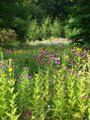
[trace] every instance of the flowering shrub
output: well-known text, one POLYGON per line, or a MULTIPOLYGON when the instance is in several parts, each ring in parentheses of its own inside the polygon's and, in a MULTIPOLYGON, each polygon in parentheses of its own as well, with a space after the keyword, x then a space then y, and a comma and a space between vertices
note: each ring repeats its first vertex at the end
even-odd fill
POLYGON ((54 46, 51 48, 39 48, 32 50, 17 50, 13 51, 9 49, 10 50, 4 50, 4 52, 1 51, 0 66, 0 119, 3 120, 10 120, 8 119, 15 120, 77 120, 83 120, 81 119, 89 120, 90 118, 90 64, 90 51, 83 50, 80 48, 74 47, 70 47, 66 49, 65 46, 60 45, 58 46, 54 46))

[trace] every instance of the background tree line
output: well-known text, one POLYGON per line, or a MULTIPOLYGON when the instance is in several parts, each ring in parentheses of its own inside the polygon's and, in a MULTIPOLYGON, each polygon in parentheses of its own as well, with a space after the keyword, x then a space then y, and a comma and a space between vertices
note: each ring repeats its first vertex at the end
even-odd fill
POLYGON ((0 1, 0 35, 1 33, 0 37, 1 41, 3 41, 2 39, 3 35, 5 38, 5 35, 10 36, 10 35, 14 36, 16 36, 12 34, 15 32, 11 32, 11 29, 14 30, 18 37, 18 40, 33 40, 38 39, 42 40, 43 38, 46 39, 50 38, 51 36, 56 37, 65 37, 72 38, 75 40, 83 39, 85 40, 89 40, 90 36, 90 23, 89 25, 90 19, 90 1, 88 0, 2 0, 4 1, 0 1))

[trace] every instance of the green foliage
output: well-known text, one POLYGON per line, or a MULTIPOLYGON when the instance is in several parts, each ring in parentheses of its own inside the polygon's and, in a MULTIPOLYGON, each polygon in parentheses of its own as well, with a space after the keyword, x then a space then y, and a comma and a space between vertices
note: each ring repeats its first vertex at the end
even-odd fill
POLYGON ((0 69, 0 98, 1 96, 0 103, 0 119, 3 120, 9 120, 7 119, 14 120, 18 120, 19 116, 20 115, 16 115, 17 113, 17 108, 16 101, 17 93, 15 91, 15 79, 14 81, 11 65, 11 60, 9 60, 4 63, 4 61, 3 59, 1 65, 4 64, 6 64, 6 66, 4 68, 0 69), (10 64, 7 64, 8 62, 10 64))
POLYGON ((30 15, 29 16, 28 5, 29 5, 31 1, 29 0, 23 0, 19 1, 17 0, 11 1, 7 1, 3 0, 0 5, 1 5, 0 10, 0 22, 1 20, 0 25, 0 27, 3 28, 7 28, 14 29, 19 36, 19 37, 23 36, 22 37, 23 40, 26 33, 26 30, 28 22, 29 17, 30 15))
POLYGON ((49 17, 47 17, 43 19, 40 25, 37 21, 38 20, 32 20, 29 25, 28 27, 28 31, 26 37, 28 42, 28 40, 30 40, 35 41, 33 40, 38 40, 47 39, 53 37, 60 37, 61 35, 61 26, 60 21, 56 18, 53 22, 52 19, 49 17))
POLYGON ((11 52, 10 50, 4 51, 4 55, 3 57, 3 52, 1 52, 0 63, 0 98, 1 96, 0 103, 0 119, 3 120, 9 120, 7 119, 16 120, 23 120, 21 119, 28 120, 61 120, 76 120, 76 119, 80 120, 82 119, 89 120, 90 116, 90 64, 89 62, 90 58, 90 51, 83 50, 73 45, 72 47, 67 47, 67 49, 62 45, 57 45, 59 46, 54 46, 54 48, 50 48, 50 47, 44 49, 40 48, 38 49, 34 48, 33 52, 29 50, 19 50, 11 52), (37 66, 38 68, 34 67, 31 70, 32 64, 38 64, 37 66))
POLYGON ((77 31, 81 30, 80 31, 79 33, 75 35, 76 34, 73 35, 72 33, 72 37, 76 39, 77 40, 81 39, 85 39, 85 40, 89 38, 90 38, 90 27, 89 23, 90 19, 90 11, 89 13, 90 9, 90 1, 88 0, 84 1, 86 0, 79 1, 81 0, 77 0, 77 2, 76 0, 73 8, 70 9, 72 10, 71 14, 72 12, 71 16, 73 19, 72 23, 70 25, 71 30, 76 29, 77 31))
POLYGON ((51 36, 56 37, 60 37, 61 35, 61 31, 62 27, 61 29, 61 23, 57 17, 55 20, 54 18, 54 20, 51 26, 50 25, 51 36))
MULTIPOLYGON (((51 21, 55 19, 57 17, 62 21, 63 21, 67 18, 68 12, 66 9, 67 6, 70 7, 72 2, 69 0, 68 1, 66 0, 57 1, 53 0, 44 1, 38 0, 23 0, 19 1, 17 0, 11 1, 7 0, 9 1, 2 0, 0 4, 0 28, 5 28, 14 29, 15 31, 18 35, 18 40, 26 40, 26 36, 28 36, 30 40, 32 37, 36 37, 32 39, 36 39, 36 38, 40 39, 40 40, 44 38, 45 39, 49 38, 50 35, 51 37, 51 32, 48 27, 48 30, 47 28, 47 24, 51 23, 51 21), (38 21, 39 24, 41 24, 42 28, 40 26, 40 31, 39 31, 39 27, 38 29, 37 27, 38 31, 34 33, 32 29, 27 26, 32 26, 32 23, 37 25, 38 27, 37 23, 30 22, 31 20, 38 21), (46 18, 46 16, 49 16, 53 18, 46 18), (30 32, 28 31, 32 31, 30 36, 30 32), (45 18, 47 20, 42 20, 45 18), (39 37, 37 34, 39 33, 39 37), (37 37, 35 36, 36 34, 37 36, 37 37), (41 35, 40 33, 41 30, 41 35)), ((52 34, 59 36, 59 34, 57 35, 54 30, 52 30, 52 34)), ((56 26, 56 23, 53 24, 56 26)), ((36 27, 32 28, 35 29, 35 28, 36 27)), ((57 28, 56 31, 58 31, 57 28)))
POLYGON ((81 30, 82 29, 77 29, 76 27, 72 29, 71 30, 71 25, 74 21, 73 17, 72 19, 71 17, 67 22, 64 28, 65 33, 65 37, 70 38, 71 38, 72 40, 73 36, 78 36, 80 34, 81 30))
POLYGON ((27 39, 35 41, 33 40, 35 40, 39 39, 40 35, 40 31, 41 33, 40 28, 37 21, 36 20, 32 20, 29 25, 28 31, 27 36, 26 34, 27 39))
POLYGON ((43 39, 46 39, 50 37, 51 35, 50 26, 52 25, 51 20, 51 18, 50 17, 46 17, 48 18, 44 18, 42 21, 41 28, 41 34, 43 39))
POLYGON ((72 5, 72 1, 70 0, 56 0, 58 1, 54 0, 38 0, 37 3, 39 6, 40 4, 41 9, 44 9, 46 14, 44 15, 48 15, 54 18, 58 17, 61 21, 63 21, 67 18, 68 14, 68 10, 66 8, 72 5))
POLYGON ((17 98, 18 110, 21 114, 21 117, 24 113, 25 115, 25 111, 26 113, 30 105, 29 100, 31 99, 29 95, 31 95, 31 88, 28 87, 31 87, 29 83, 28 76, 28 70, 29 69, 25 68, 24 69, 20 77, 20 79, 19 77, 17 81, 20 83, 17 85, 18 93, 19 91, 18 96, 20 97, 17 98))
POLYGON ((13 42, 15 41, 17 36, 14 30, 10 29, 3 29, 1 30, 0 31, 0 43, 4 43, 13 42))

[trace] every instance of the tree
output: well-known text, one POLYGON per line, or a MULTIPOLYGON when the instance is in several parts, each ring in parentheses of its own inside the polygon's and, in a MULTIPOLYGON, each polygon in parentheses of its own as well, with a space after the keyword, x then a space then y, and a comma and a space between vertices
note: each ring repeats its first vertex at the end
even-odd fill
POLYGON ((87 38, 87 41, 90 37, 90 0, 74 0, 75 4, 72 10, 72 12, 71 16, 73 19, 73 21, 70 26, 71 28, 72 29, 77 28, 75 29, 80 31, 80 32, 74 36, 71 36, 76 39, 74 40, 78 40, 81 39, 86 40, 87 38))
POLYGON ((30 14, 28 10, 28 7, 31 1, 32 0, 2 0, 0 3, 0 28, 10 28, 15 30, 18 35, 19 33, 19 37, 21 36, 23 38, 26 32, 26 31, 28 24, 30 14))
POLYGON ((68 15, 68 11, 65 9, 70 6, 71 6, 71 2, 72 4, 71 0, 38 0, 37 4, 41 6, 41 8, 45 10, 47 15, 48 15, 54 18, 57 17, 62 21, 66 19, 68 15))

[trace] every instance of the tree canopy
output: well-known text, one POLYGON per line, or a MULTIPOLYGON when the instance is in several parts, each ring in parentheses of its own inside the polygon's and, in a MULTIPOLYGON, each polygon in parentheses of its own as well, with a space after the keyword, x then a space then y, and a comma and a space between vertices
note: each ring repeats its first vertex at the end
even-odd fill
MULTIPOLYGON (((29 24, 31 23, 30 21, 34 19, 35 21, 35 18, 38 22, 38 24, 40 24, 46 16, 50 16, 52 18, 52 22, 56 17, 62 22, 60 23, 64 23, 64 25, 67 23, 66 21, 70 21, 68 20, 72 19, 74 20, 69 24, 68 24, 70 29, 74 29, 79 30, 79 33, 74 36, 73 34, 71 35, 75 38, 79 39, 79 38, 83 39, 86 38, 90 38, 90 23, 89 25, 90 17, 90 1, 88 0, 3 0, 1 1, 0 2, 0 27, 1 29, 6 28, 14 29, 20 38, 20 39, 22 38, 23 39, 27 33, 29 24)), ((64 28, 64 26, 63 25, 63 30, 64 28)))

